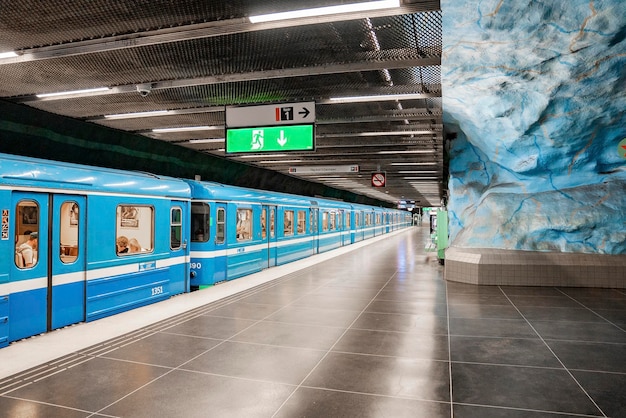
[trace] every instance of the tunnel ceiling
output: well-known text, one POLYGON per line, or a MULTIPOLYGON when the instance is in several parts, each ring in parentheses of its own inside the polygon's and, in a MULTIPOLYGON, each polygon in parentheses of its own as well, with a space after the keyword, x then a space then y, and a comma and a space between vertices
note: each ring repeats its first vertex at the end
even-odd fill
POLYGON ((438 205, 442 196, 443 154, 441 91, 441 13, 439 1, 403 0, 399 6, 378 10, 362 11, 252 23, 251 17, 277 12, 349 3, 340 1, 208 1, 202 0, 113 2, 101 0, 51 2, 7 2, 0 10, 0 53, 13 51, 17 54, 0 60, 0 98, 60 115, 137 134, 209 154, 279 172, 387 202, 414 198, 419 206, 438 205), (226 115, 230 111, 242 123, 238 107, 268 105, 287 109, 293 103, 294 124, 314 110, 315 150, 254 153, 225 153, 226 115), (61 93, 104 87, 104 91, 37 97, 46 93, 61 93), (373 187, 373 172, 385 173, 385 187, 373 187), (193 128, 183 132, 157 131, 164 128, 193 128), (314 109, 299 104, 313 103, 314 109))

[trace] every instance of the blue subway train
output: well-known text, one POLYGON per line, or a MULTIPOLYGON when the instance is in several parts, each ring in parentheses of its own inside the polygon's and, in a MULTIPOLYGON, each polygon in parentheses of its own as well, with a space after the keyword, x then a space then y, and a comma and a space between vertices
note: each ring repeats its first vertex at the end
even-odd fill
POLYGON ((403 211, 231 186, 210 182, 180 179, 140 172, 126 171, 0 154, 0 208, 2 215, 0 274, 0 348, 11 342, 76 323, 91 321, 169 298, 170 296, 213 285, 409 226, 411 218, 409 213, 403 211))

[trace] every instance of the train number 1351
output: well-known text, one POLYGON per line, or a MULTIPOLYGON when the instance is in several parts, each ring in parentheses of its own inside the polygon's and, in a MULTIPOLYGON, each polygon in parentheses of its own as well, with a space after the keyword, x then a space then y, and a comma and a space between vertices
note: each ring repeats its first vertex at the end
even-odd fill
POLYGON ((163 294, 163 286, 159 286, 151 288, 152 296, 154 296, 158 295, 163 294))

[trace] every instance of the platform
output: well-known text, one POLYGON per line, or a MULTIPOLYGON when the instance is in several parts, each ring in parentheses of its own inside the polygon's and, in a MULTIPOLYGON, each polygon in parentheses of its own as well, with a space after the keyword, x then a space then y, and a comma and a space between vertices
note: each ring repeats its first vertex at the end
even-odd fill
POLYGON ((0 416, 12 417, 248 417, 517 417, 626 416, 626 294, 623 290, 549 287, 487 286, 446 282, 436 257, 423 252, 428 238, 428 227, 416 227, 219 285, 127 313, 24 340, 0 350, 0 416))

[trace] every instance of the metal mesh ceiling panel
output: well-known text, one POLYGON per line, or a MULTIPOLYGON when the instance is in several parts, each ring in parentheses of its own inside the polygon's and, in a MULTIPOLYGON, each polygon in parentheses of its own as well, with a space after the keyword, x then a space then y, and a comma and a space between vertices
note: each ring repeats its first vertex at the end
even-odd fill
MULTIPOLYGON (((352 3, 348 1, 191 1, 139 0, 131 2, 93 1, 11 2, 0 9, 0 51, 15 50, 20 56, 0 61, 0 97, 60 115, 83 120, 250 164, 288 174, 289 164, 279 164, 282 156, 262 155, 224 155, 225 107, 305 102, 315 102, 317 145, 316 152, 297 153, 299 164, 334 165, 348 161, 370 170, 385 170, 392 180, 384 191, 367 189, 367 175, 339 186, 335 179, 329 184, 359 193, 379 196, 390 202, 406 197, 411 190, 423 205, 439 204, 443 174, 443 127, 441 119, 441 11, 437 0, 405 0, 398 9, 253 24, 246 17, 265 13, 352 3), (404 179, 395 163, 427 161, 436 164, 430 186, 438 192, 426 195, 417 190, 410 179, 404 179), (104 86, 110 90, 92 95, 74 95, 40 99, 35 94, 66 91, 104 86), (153 133, 154 128, 209 126, 209 130, 178 133, 153 133), (167 110, 162 116, 109 119, 106 115, 167 110), (356 99, 343 104, 332 99, 372 95, 401 95, 394 98, 356 99), (141 96, 136 89, 139 84, 149 87, 149 94, 141 96)), ((322 176, 309 181, 327 182, 322 176)))

